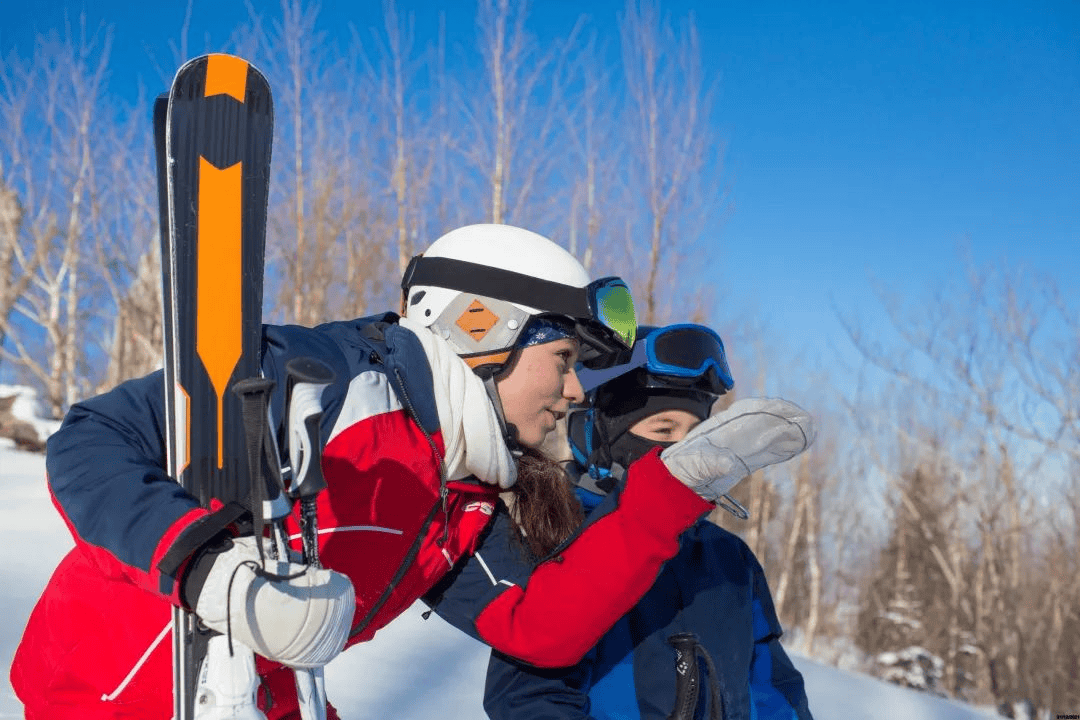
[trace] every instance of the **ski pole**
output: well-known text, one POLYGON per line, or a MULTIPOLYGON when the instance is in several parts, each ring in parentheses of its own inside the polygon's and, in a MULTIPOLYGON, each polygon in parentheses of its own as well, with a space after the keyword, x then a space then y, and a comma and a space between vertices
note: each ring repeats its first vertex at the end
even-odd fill
POLYGON ((321 468, 321 443, 319 427, 322 415, 321 394, 334 379, 334 372, 322 362, 310 357, 292 358, 286 365, 287 377, 286 395, 289 442, 289 453, 292 478, 289 495, 299 500, 301 509, 301 527, 305 562, 314 567, 321 567, 318 552, 316 505, 317 495, 327 486, 321 468))
MULTIPOLYGON (((223 635, 215 635, 207 641, 206 652, 197 679, 193 713, 194 720, 265 720, 265 715, 258 710, 255 696, 260 680, 256 668, 253 650, 223 635)), ((280 488, 268 486, 267 471, 277 471, 265 462, 269 428, 268 419, 269 395, 274 385, 273 381, 262 378, 249 378, 235 382, 232 390, 241 398, 241 412, 247 455, 248 504, 255 526, 255 535, 263 558, 263 529, 265 520, 274 514, 270 511, 275 494, 282 501, 280 488)))
MULTIPOLYGON (((321 393, 336 377, 331 368, 313 357, 292 358, 286 365, 287 378, 286 397, 289 455, 292 477, 288 495, 299 500, 302 543, 304 561, 311 567, 322 568, 318 549, 317 496, 327 486, 321 468, 321 449, 320 426, 322 415, 321 393)), ((296 671, 297 695, 303 720, 325 720, 327 703, 323 667, 296 671)))

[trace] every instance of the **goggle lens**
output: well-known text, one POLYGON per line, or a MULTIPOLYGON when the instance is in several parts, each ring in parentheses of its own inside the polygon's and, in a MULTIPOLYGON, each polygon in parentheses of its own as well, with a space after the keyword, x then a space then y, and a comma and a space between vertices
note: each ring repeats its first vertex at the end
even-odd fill
POLYGON ((626 285, 620 280, 605 280, 593 291, 592 300, 596 319, 611 331, 626 348, 632 347, 635 339, 637 322, 632 296, 626 285))
POLYGON ((677 326, 649 335, 647 339, 647 358, 650 371, 680 377, 700 377, 711 367, 715 368, 719 380, 729 391, 734 385, 722 341, 714 332, 699 326, 677 326))

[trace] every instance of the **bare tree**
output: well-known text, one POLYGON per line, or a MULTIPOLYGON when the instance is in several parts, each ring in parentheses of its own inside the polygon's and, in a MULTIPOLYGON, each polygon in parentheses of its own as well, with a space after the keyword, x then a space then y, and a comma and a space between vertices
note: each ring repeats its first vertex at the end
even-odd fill
POLYGON ((587 39, 571 63, 572 100, 563 107, 565 135, 568 143, 566 175, 571 191, 566 232, 569 252, 580 258, 586 269, 591 269, 595 260, 601 256, 605 264, 603 273, 622 273, 630 271, 624 254, 611 252, 618 239, 614 232, 618 218, 625 216, 625 205, 619 206, 622 183, 619 179, 623 145, 617 121, 620 104, 612 91, 616 78, 615 70, 604 64, 598 38, 594 32, 587 39))
POLYGON ((472 169, 477 188, 488 196, 480 206, 486 209, 487 220, 496 223, 514 223, 530 227, 544 227, 555 208, 561 208, 562 193, 551 181, 561 157, 556 142, 560 128, 569 54, 576 45, 577 25, 567 39, 542 48, 526 28, 527 2, 506 0, 484 0, 478 7, 479 48, 485 71, 481 87, 459 87, 459 106, 464 113, 463 124, 471 130, 468 143, 460 147, 464 165, 472 169))
MULTIPOLYGON (((383 5, 383 26, 372 34, 373 53, 364 53, 360 37, 354 32, 353 44, 363 58, 364 76, 370 91, 365 99, 372 108, 370 127, 370 162, 373 187, 381 204, 383 196, 388 199, 383 214, 390 226, 383 244, 391 245, 386 254, 393 254, 398 277, 403 272, 410 258, 418 249, 420 237, 438 233, 446 227, 439 207, 445 202, 446 188, 437 193, 434 183, 439 164, 445 161, 446 144, 453 144, 454 134, 446 129, 446 100, 443 94, 447 79, 436 48, 417 48, 414 29, 415 19, 412 13, 400 14, 394 0, 386 0, 383 5)), ((387 267, 388 276, 397 277, 387 267)))
POLYGON ((248 32, 236 38, 236 44, 264 70, 275 92, 276 118, 275 149, 268 217, 266 299, 270 318, 310 325, 361 310, 367 305, 373 279, 385 279, 383 246, 388 238, 387 213, 380 205, 368 167, 374 154, 370 146, 380 138, 369 138, 373 114, 384 111, 368 102, 374 97, 368 76, 358 71, 356 55, 342 55, 317 28, 318 5, 297 0, 283 0, 280 19, 268 23, 252 9, 248 32))
POLYGON ((680 259, 688 256, 700 232, 704 208, 696 193, 704 188, 712 196, 720 196, 718 177, 722 147, 711 134, 712 93, 704 76, 696 27, 692 14, 676 29, 654 0, 628 0, 619 24, 622 47, 622 64, 628 99, 628 113, 632 129, 630 154, 634 162, 626 176, 640 180, 629 184, 627 203, 642 210, 635 214, 628 245, 644 248, 645 264, 636 268, 645 282, 638 283, 635 275, 636 298, 643 303, 643 321, 654 325, 671 309, 663 307, 673 284, 662 282, 680 271, 680 259))
POLYGON ((141 376, 161 366, 162 350, 162 313, 161 302, 160 223, 152 139, 148 121, 150 114, 148 103, 141 96, 133 106, 119 113, 126 120, 101 124, 96 133, 96 142, 101 148, 101 173, 111 180, 100 185, 97 192, 98 222, 93 231, 94 304, 101 318, 99 340, 88 335, 85 342, 109 359, 105 374, 96 376, 95 391, 102 391, 130 378, 141 376))
POLYGON ((95 154, 96 124, 103 120, 100 107, 110 43, 107 30, 87 37, 85 20, 77 39, 69 26, 65 37, 41 38, 29 64, 5 67, 5 107, 20 106, 17 128, 22 132, 6 134, 7 184, 17 189, 23 199, 23 241, 17 241, 20 272, 31 276, 12 307, 18 318, 6 322, 8 348, 0 348, 2 355, 25 370, 43 387, 47 409, 57 416, 87 389, 83 328, 87 322, 80 305, 89 282, 86 260, 96 208, 95 154))
POLYGON ((821 541, 821 501, 828 472, 813 452, 800 457, 793 473, 795 484, 793 509, 785 514, 789 519, 779 573, 774 593, 774 601, 777 613, 786 623, 801 627, 802 651, 810 654, 821 621, 823 594, 823 567, 821 541))
POLYGON ((413 21, 411 13, 404 18, 399 18, 394 0, 387 0, 384 4, 385 28, 390 70, 387 84, 391 101, 393 124, 393 159, 390 185, 394 195, 396 214, 397 263, 399 272, 403 273, 412 253, 410 222, 417 211, 411 193, 415 190, 412 183, 416 181, 414 155, 409 119, 414 109, 407 94, 415 71, 410 67, 413 48, 413 21))
MULTIPOLYGON (((14 190, 0 186, 0 346, 3 346, 7 334, 8 322, 16 301, 27 288, 48 246, 43 241, 29 248, 24 245, 25 241, 21 233, 24 213, 17 195, 14 190)), ((17 125, 12 123, 4 123, 5 127, 17 129, 17 125)))
POLYGON ((898 395, 892 428, 907 446, 929 448, 926 437, 936 438, 935 456, 947 460, 956 506, 967 510, 945 526, 945 537, 932 543, 920 537, 948 585, 948 600, 934 616, 944 639, 939 646, 944 660, 944 683, 949 691, 1012 708, 1023 703, 1050 710, 1049 699, 1068 694, 1066 680, 1045 669, 1033 647, 1061 647, 1050 634, 1064 630, 1076 606, 1063 583, 1046 583, 1035 574, 1041 559, 1070 546, 1048 534, 1035 519, 1042 513, 1073 523, 1058 511, 1067 496, 1064 481, 1077 459, 1076 408, 1080 406, 1080 384, 1071 360, 1077 356, 1076 311, 1066 306, 1049 281, 1022 271, 969 267, 961 293, 952 288, 923 303, 902 302, 882 291, 883 304, 890 317, 889 333, 872 333, 848 324, 854 344, 898 395), (1034 608, 1046 608, 1062 619, 1057 624, 1044 622, 1034 608))

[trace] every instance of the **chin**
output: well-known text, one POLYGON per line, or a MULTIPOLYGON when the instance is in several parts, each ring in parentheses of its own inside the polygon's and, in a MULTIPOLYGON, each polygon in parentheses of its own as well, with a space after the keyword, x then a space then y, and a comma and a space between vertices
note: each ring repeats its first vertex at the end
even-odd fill
POLYGON ((550 430, 546 426, 538 426, 531 428, 526 432, 522 432, 519 428, 518 437, 518 441, 521 445, 530 449, 536 450, 540 449, 544 441, 552 428, 550 430))
POLYGON ((518 441, 524 447, 534 450, 538 450, 542 444, 544 436, 540 436, 539 439, 533 434, 522 435, 519 432, 518 441))

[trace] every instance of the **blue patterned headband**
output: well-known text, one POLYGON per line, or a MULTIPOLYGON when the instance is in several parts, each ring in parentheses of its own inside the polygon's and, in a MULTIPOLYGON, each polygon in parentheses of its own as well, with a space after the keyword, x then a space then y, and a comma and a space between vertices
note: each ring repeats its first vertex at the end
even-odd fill
POLYGON ((578 337, 573 324, 558 318, 537 316, 530 321, 519 336, 517 342, 517 346, 522 348, 568 338, 578 337))

